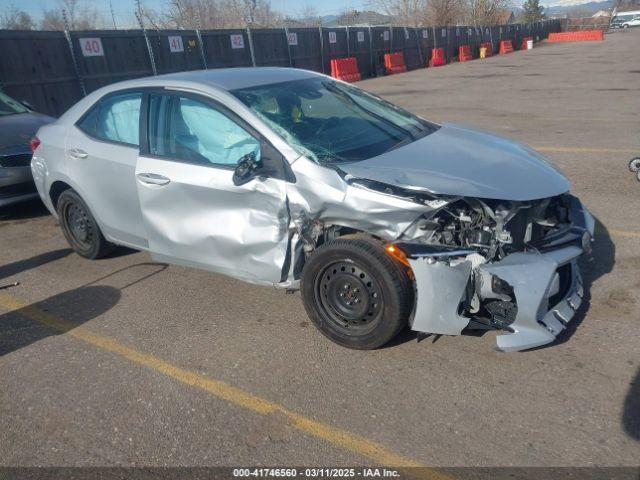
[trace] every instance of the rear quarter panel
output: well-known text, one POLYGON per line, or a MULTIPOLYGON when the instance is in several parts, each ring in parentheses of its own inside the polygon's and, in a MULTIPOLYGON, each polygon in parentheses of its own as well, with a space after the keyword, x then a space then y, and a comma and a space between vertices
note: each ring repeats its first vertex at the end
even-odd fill
POLYGON ((31 164, 31 168, 35 184, 42 201, 53 215, 57 217, 55 205, 52 204, 49 193, 52 184, 57 180, 61 180, 69 183, 65 160, 65 147, 67 126, 57 122, 43 126, 39 129, 36 135, 40 141, 40 145, 34 153, 31 164))

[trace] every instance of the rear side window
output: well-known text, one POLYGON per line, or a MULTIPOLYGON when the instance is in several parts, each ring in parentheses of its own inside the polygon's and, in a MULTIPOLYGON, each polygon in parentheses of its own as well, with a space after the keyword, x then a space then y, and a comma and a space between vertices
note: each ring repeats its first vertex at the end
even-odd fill
POLYGON ((142 93, 136 92, 111 95, 101 100, 78 122, 77 126, 87 134, 101 140, 122 143, 134 146, 139 146, 139 124, 142 93))

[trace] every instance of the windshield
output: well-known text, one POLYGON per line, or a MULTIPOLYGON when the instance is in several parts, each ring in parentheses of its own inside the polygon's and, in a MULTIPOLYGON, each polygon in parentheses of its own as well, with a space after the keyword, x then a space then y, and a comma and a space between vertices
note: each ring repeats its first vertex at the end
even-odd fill
POLYGON ((18 102, 0 91, 0 116, 15 114, 20 113, 24 113, 28 112, 28 109, 18 102))
POLYGON ((362 160, 376 156, 430 134, 439 127, 358 88, 321 77, 240 89, 231 92, 252 110, 301 154, 319 162, 341 162, 362 160))

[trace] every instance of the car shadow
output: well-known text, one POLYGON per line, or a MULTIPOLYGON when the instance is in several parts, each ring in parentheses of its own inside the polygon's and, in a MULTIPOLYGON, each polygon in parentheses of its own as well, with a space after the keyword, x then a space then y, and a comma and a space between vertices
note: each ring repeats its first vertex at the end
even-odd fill
POLYGON ((630 387, 625 399, 622 415, 622 423, 624 430, 629 436, 635 440, 640 441, 640 367, 631 383, 630 387))
POLYGON ((70 248, 60 249, 36 255, 26 259, 20 260, 4 265, 0 265, 0 280, 19 274, 27 270, 33 269, 54 261, 64 258, 73 252, 70 248))
MULTIPOLYGON (((89 321, 102 315, 119 303, 124 289, 144 281, 168 268, 168 264, 143 262, 115 270, 80 287, 57 294, 41 301, 0 315, 0 357, 49 337, 63 334, 89 321), (128 274, 118 280, 117 275, 143 266, 144 270, 131 277, 128 274), (106 280, 122 284, 118 287, 107 285, 95 285, 106 280), (147 267, 152 267, 150 272, 147 267)), ((0 297, 4 293, 0 291, 0 297)))
POLYGON ((53 336, 63 334, 76 327, 107 312, 119 302, 121 295, 120 289, 109 286, 100 286, 90 285, 63 292, 31 305, 0 315, 0 357, 30 345, 40 340, 53 336))
POLYGON ((34 218, 50 215, 50 213, 40 199, 36 199, 5 206, 0 208, 0 221, 22 221, 34 218))

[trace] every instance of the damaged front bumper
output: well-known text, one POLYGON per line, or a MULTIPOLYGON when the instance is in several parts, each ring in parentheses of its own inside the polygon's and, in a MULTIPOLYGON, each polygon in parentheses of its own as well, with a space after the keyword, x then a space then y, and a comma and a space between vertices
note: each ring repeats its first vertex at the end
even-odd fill
POLYGON ((587 250, 594 231, 594 219, 586 209, 580 205, 573 210, 580 215, 574 230, 584 234, 580 241, 559 245, 545 251, 530 251, 513 253, 496 262, 478 264, 474 262, 474 255, 467 251, 436 252, 407 256, 415 277, 417 298, 411 322, 412 330, 435 334, 459 335, 474 319, 462 314, 460 306, 469 289, 470 279, 485 275, 497 277, 512 287, 517 305, 515 317, 502 331, 508 332, 497 336, 497 347, 504 351, 518 351, 550 343, 566 328, 580 306, 584 295, 584 289, 577 260, 587 250), (450 262, 455 256, 462 261, 450 262))

